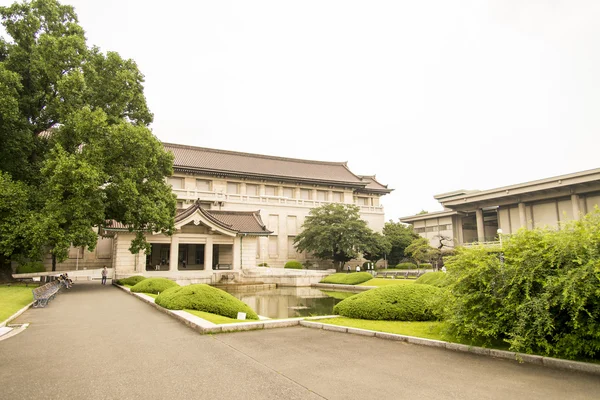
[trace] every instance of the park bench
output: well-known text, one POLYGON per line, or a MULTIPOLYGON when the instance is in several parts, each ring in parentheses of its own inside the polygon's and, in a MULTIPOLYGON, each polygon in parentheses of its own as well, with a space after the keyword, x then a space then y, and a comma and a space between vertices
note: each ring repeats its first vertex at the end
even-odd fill
POLYGON ((34 308, 41 307, 45 307, 49 301, 53 299, 58 292, 60 288, 61 283, 58 281, 53 281, 43 285, 32 290, 34 299, 33 306, 34 308))

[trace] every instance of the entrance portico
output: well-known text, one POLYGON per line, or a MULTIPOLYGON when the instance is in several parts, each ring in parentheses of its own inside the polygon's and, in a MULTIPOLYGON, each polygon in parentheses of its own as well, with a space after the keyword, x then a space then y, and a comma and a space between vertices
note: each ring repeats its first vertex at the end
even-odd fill
POLYGON ((116 241, 115 274, 120 275, 142 274, 149 276, 158 276, 187 279, 193 277, 208 279, 219 270, 237 270, 256 266, 257 236, 266 236, 272 233, 264 225, 258 211, 243 212, 214 210, 205 210, 198 201, 195 204, 179 213, 175 218, 175 233, 171 236, 160 234, 149 234, 146 238, 152 247, 148 254, 142 252, 136 255, 120 250, 129 247, 133 234, 124 229, 114 228, 116 241))

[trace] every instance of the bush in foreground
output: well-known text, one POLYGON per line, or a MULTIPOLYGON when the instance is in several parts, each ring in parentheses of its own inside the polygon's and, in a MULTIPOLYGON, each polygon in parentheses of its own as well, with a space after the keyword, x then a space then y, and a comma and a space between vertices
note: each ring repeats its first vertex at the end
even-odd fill
POLYGON ((180 287, 177 283, 165 278, 148 278, 139 282, 129 289, 133 292, 158 294, 161 293, 167 289, 173 287, 180 287))
POLYGON ((441 293, 441 289, 428 285, 392 285, 370 290, 356 295, 343 300, 334 307, 334 313, 351 318, 374 320, 423 321, 439 320, 438 306, 441 293))
POLYGON ((299 261, 291 260, 285 264, 284 268, 291 269, 302 269, 304 268, 302 264, 299 261))
POLYGON ((374 277, 371 274, 366 272, 356 272, 354 273, 338 273, 330 275, 321 280, 320 283, 338 284, 355 285, 366 282, 374 277))
POLYGON ((134 275, 136 276, 132 276, 125 278, 117 280, 117 284, 122 285, 126 285, 133 286, 142 281, 148 278, 138 275, 134 275))
POLYGON ((416 280, 414 284, 425 284, 434 286, 442 288, 448 285, 448 274, 441 272, 428 272, 423 275, 416 280))
POLYGON ((462 249, 446 263, 452 284, 448 287, 453 295, 447 303, 447 320, 454 334, 461 337, 475 338, 483 341, 506 340, 513 351, 574 359, 600 359, 600 211, 596 210, 581 220, 562 225, 560 230, 539 229, 519 231, 504 242, 504 258, 480 248, 462 249))
POLYGON ((17 267, 16 272, 17 274, 24 273, 28 273, 45 272, 46 270, 44 266, 41 262, 28 262, 17 267))
POLYGON ((224 316, 231 318, 237 318, 237 312, 245 312, 247 319, 258 320, 258 315, 250 307, 230 294, 220 289, 215 288, 205 284, 194 284, 189 286, 171 288, 163 292, 155 299, 155 303, 165 308, 173 310, 189 309, 202 311, 224 316))

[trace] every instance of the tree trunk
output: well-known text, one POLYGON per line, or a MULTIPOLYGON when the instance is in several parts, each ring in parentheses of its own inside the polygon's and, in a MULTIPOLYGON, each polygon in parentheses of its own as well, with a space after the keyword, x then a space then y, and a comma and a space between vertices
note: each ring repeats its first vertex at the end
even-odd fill
POLYGON ((52 270, 53 272, 56 271, 56 255, 54 254, 52 254, 52 270))
POLYGON ((10 282, 14 281, 14 277, 13 279, 12 274, 11 260, 3 255, 4 254, 0 254, 0 282, 10 282))

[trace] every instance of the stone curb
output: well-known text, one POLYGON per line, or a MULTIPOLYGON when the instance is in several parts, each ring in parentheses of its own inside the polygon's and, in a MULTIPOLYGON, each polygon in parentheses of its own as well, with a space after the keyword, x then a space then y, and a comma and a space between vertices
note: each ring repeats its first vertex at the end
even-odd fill
MULTIPOLYGON (((117 288, 145 302, 160 311, 172 317, 191 328, 203 334, 243 331, 266 329, 283 328, 287 327, 298 326, 305 317, 293 318, 278 320, 264 320, 253 322, 225 324, 221 325, 211 324, 214 326, 202 326, 185 316, 173 311, 164 308, 156 304, 153 298, 145 295, 131 292, 128 288, 116 284, 112 284, 117 288)), ((309 317, 313 319, 333 318, 338 316, 320 316, 318 317, 309 317)))
POLYGON ((357 328, 353 328, 303 320, 300 325, 308 328, 368 336, 389 340, 402 341, 417 345, 441 348, 449 350, 474 354, 484 356, 510 360, 553 368, 588 373, 600 376, 600 364, 573 361, 528 354, 524 354, 501 350, 485 348, 441 341, 396 334, 366 330, 357 328))
POLYGON ((1 323, 0 322, 0 327, 4 327, 5 326, 13 320, 19 316, 32 306, 33 302, 30 303, 21 309, 11 316, 1 323))
POLYGON ((361 286, 351 285, 333 284, 329 284, 317 283, 311 285, 311 287, 323 289, 327 289, 343 291, 357 292, 361 292, 376 288, 376 286, 361 286))

